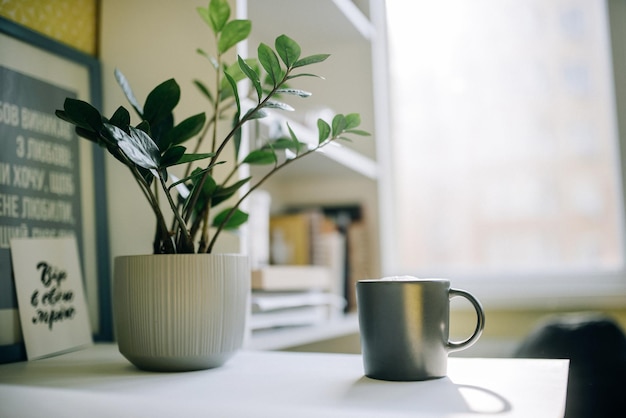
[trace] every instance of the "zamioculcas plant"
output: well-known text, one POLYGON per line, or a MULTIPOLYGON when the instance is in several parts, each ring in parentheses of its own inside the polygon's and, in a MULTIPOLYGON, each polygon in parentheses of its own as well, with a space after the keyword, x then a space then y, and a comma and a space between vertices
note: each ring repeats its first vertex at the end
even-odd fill
POLYGON ((180 87, 173 78, 164 82, 149 92, 142 107, 135 97, 125 77, 116 69, 115 76, 128 101, 140 120, 138 124, 132 125, 130 112, 121 105, 110 118, 103 117, 95 107, 83 101, 67 98, 63 109, 56 112, 58 117, 75 125, 77 134, 102 146, 130 170, 156 217, 156 229, 153 244, 154 254, 211 252, 222 231, 237 228, 247 221, 248 216, 240 209, 241 203, 270 177, 281 169, 337 140, 345 139, 349 135, 369 135, 358 128, 361 117, 357 114, 336 115, 329 123, 321 119, 317 120, 318 140, 314 146, 300 141, 288 125, 288 135, 269 139, 259 148, 240 156, 242 126, 251 121, 266 117, 266 109, 294 110, 278 99, 286 94, 307 98, 311 93, 289 86, 300 77, 318 77, 302 69, 328 59, 327 53, 301 57, 301 47, 286 35, 276 37, 274 48, 262 43, 258 47, 257 59, 237 58, 237 63, 226 65, 223 55, 249 36, 252 23, 248 20, 230 20, 230 8, 226 0, 211 0, 207 8, 198 8, 199 13, 214 35, 217 54, 213 56, 201 50, 197 51, 207 58, 215 71, 214 86, 211 90, 203 82, 195 81, 196 85, 207 98, 211 108, 210 112, 196 114, 176 124, 172 113, 180 100, 180 87), (239 179, 235 175, 242 164, 269 165, 269 172, 257 179, 251 177, 239 179), (214 170, 226 161, 232 170, 222 182, 215 181, 214 170), (248 79, 252 97, 246 99, 240 95, 237 82, 248 79), (180 180, 168 173, 168 168, 182 164, 187 165, 180 180), (223 137, 218 139, 218 125, 225 120, 229 123, 229 132, 223 137), (224 154, 227 144, 234 145, 235 154, 230 162, 224 154), (167 217, 159 204, 165 198, 172 213, 167 217), (199 153, 200 144, 207 142, 210 152, 199 153), (245 99, 252 100, 253 106, 247 111, 242 106, 245 99), (196 141, 192 152, 185 146, 191 139, 196 141), (234 200, 230 207, 219 208, 234 200), (232 118, 225 119, 226 114, 233 114, 232 118), (287 158, 278 158, 284 153, 287 158))

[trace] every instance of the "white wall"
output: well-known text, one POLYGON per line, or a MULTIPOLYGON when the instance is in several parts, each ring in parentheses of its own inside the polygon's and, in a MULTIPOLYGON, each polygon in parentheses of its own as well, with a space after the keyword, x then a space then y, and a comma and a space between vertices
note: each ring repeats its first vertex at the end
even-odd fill
MULTIPOLYGON (((119 68, 128 79, 139 102, 143 103, 148 93, 161 82, 173 77, 181 87, 181 100, 177 112, 177 121, 206 110, 208 103, 191 83, 193 79, 207 80, 209 72, 208 61, 195 52, 197 48, 212 50, 210 43, 212 35, 208 27, 196 12, 196 7, 206 7, 209 1, 187 0, 107 0, 101 2, 100 55, 103 67, 103 88, 104 114, 110 116, 120 104, 131 110, 116 82, 113 73, 115 68, 119 68)), ((113 257, 125 254, 143 254, 152 252, 152 239, 154 232, 154 217, 143 195, 126 168, 107 155, 106 172, 111 253, 113 257)))

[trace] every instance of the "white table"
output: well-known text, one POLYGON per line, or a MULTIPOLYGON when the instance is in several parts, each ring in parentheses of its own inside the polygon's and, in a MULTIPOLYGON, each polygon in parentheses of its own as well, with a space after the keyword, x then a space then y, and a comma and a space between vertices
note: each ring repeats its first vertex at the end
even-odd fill
POLYGON ((562 360, 483 359, 449 358, 449 377, 423 382, 384 382, 364 377, 360 355, 247 351, 241 351, 223 367, 204 371, 180 373, 153 373, 137 370, 117 352, 116 346, 107 344, 47 359, 0 366, 0 417, 150 417, 172 417, 201 416, 225 418, 230 417, 386 417, 519 417, 523 418, 562 417, 564 412, 568 367, 568 361, 562 360))

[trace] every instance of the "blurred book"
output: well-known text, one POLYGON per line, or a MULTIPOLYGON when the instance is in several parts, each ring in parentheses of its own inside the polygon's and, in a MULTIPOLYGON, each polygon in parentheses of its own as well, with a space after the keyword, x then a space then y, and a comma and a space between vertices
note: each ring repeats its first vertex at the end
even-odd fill
POLYGON ((328 309, 323 306, 303 306, 293 308, 252 314, 249 321, 250 329, 254 331, 271 328, 291 327, 313 325, 322 323, 328 320, 328 309))
POLYGON ((251 297, 252 313, 250 319, 250 328, 254 330, 269 328, 312 325, 322 323, 336 317, 342 313, 346 302, 343 298, 327 292, 317 291, 268 292, 263 291, 253 291, 251 297))
POLYGON ((252 290, 272 290, 277 291, 321 289, 326 290, 330 288, 332 278, 330 269, 324 266, 296 265, 277 265, 273 266, 268 266, 253 270, 251 277, 252 290))
POLYGON ((346 311, 356 310, 355 284, 358 280, 373 277, 370 256, 370 238, 367 230, 364 211, 360 204, 349 204, 334 206, 316 205, 312 206, 287 208, 285 213, 273 215, 269 225, 272 232, 271 251, 273 264, 321 265, 329 268, 331 277, 328 291, 347 299, 346 311))
POLYGON ((321 249, 321 264, 325 266, 329 269, 331 277, 330 276, 329 292, 345 300, 345 280, 347 255, 346 252, 346 237, 335 228, 328 228, 322 232, 320 239, 321 249))
POLYGON ((256 313, 305 306, 327 306, 331 308, 343 308, 345 304, 345 299, 331 293, 319 291, 281 292, 276 292, 254 291, 251 297, 252 313, 256 313))
POLYGON ((270 219, 270 228, 272 264, 289 265, 307 265, 312 264, 312 235, 314 232, 310 213, 297 213, 289 214, 273 215, 270 219))

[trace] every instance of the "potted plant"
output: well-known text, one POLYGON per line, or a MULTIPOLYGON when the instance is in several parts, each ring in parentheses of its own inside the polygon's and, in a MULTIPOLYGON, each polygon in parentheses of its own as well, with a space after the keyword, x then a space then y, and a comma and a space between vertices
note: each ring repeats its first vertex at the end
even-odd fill
POLYGON ((318 140, 314 145, 300 141, 290 126, 287 135, 268 139, 258 148, 241 155, 242 126, 265 117, 269 110, 294 110, 279 99, 287 94, 306 98, 310 93, 290 86, 300 77, 317 77, 303 69, 326 59, 328 55, 320 54, 301 57, 301 48, 295 41, 284 35, 277 37, 273 48, 265 44, 258 45, 258 59, 238 59, 231 66, 224 62, 223 55, 248 37, 252 26, 249 20, 230 19, 230 9, 227 0, 211 0, 207 8, 198 8, 199 14, 211 29, 216 45, 216 56, 200 51, 210 62, 215 74, 212 89, 199 81, 194 82, 209 101, 210 113, 197 113, 175 124, 173 112, 180 99, 180 89, 174 78, 163 82, 150 92, 141 107, 122 72, 116 70, 115 76, 140 122, 132 125, 130 112, 121 105, 109 119, 88 103, 70 98, 66 99, 63 109, 56 112, 58 117, 75 125, 77 134, 106 148, 112 156, 129 169, 150 206, 156 219, 152 255, 116 257, 113 287, 114 323, 120 352, 136 366, 149 370, 193 370, 220 366, 242 345, 249 290, 250 272, 246 256, 214 253, 215 243, 224 231, 238 228, 247 221, 247 215, 242 209, 242 202, 276 172, 333 142, 354 135, 368 135, 359 129, 359 114, 336 115, 331 121, 317 120, 318 140), (268 165, 268 172, 259 178, 237 178, 238 169, 244 164, 268 165), (251 87, 251 98, 241 95, 237 83, 246 79, 251 87), (180 178, 173 176, 169 169, 182 165, 186 166, 180 178), (218 137, 218 126, 227 123, 230 127, 224 136, 218 137), (219 181, 215 173, 225 166, 230 171, 219 181), (228 145, 234 149, 234 156, 229 162, 225 154, 228 145), (185 145, 195 139, 192 152, 185 145), (243 102, 252 102, 250 109, 244 109, 243 102))

